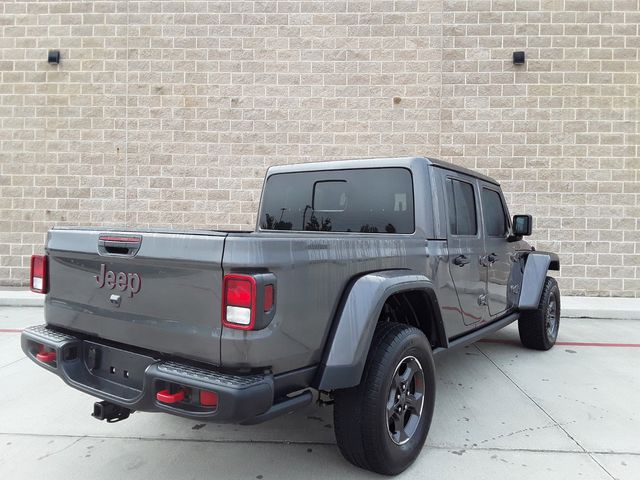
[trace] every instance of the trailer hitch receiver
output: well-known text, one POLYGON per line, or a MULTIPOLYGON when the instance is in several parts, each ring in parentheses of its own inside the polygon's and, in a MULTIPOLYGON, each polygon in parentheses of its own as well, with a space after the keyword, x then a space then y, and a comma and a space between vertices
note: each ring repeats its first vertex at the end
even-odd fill
POLYGON ((133 410, 105 401, 94 403, 94 409, 92 415, 95 418, 99 420, 105 420, 109 423, 113 423, 127 419, 133 410))

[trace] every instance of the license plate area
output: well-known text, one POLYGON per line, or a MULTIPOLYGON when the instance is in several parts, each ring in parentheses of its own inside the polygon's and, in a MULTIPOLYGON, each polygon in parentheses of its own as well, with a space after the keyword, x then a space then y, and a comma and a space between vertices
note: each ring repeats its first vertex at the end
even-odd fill
POLYGON ((105 345, 90 341, 85 341, 83 344, 83 360, 88 371, 93 375, 115 383, 139 390, 142 390, 145 370, 148 366, 156 361, 154 358, 125 350, 115 347, 105 345))

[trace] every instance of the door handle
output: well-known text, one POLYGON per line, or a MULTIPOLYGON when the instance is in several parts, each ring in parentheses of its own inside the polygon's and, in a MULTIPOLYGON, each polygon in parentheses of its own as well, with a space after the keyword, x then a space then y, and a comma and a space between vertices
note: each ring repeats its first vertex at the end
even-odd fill
POLYGON ((454 264, 461 267, 469 263, 469 258, 464 255, 460 255, 456 257, 455 257, 453 261, 454 264))
POLYGON ((490 254, 483 256, 482 255, 479 259, 480 264, 485 267, 488 267, 497 261, 497 256, 494 252, 490 254))

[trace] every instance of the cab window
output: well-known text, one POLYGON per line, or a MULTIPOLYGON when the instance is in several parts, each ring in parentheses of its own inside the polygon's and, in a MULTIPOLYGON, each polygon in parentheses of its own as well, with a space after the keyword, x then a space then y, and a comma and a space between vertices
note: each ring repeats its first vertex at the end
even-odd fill
POLYGON ((462 181, 454 179, 449 179, 447 183, 447 200, 448 208, 449 228, 451 235, 464 235, 468 236, 477 234, 477 219, 474 189, 472 184, 462 181))
POLYGON ((410 170, 403 168, 377 168, 283 173, 269 176, 264 190, 260 226, 261 230, 282 230, 299 231, 409 234, 414 232, 414 209, 413 182, 410 170))
POLYGON ((484 223, 487 236, 500 237, 504 237, 507 232, 507 223, 505 211, 500 194, 496 191, 484 188, 482 192, 483 218, 484 223))

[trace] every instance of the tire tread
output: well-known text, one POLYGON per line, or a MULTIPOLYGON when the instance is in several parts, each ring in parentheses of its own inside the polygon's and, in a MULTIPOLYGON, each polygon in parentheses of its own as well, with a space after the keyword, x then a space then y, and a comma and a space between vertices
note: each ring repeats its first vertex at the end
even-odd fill
MULTIPOLYGON (((400 466, 390 464, 384 460, 385 456, 379 441, 380 427, 377 422, 367 421, 367 412, 375 411, 377 405, 380 401, 379 392, 383 391, 387 375, 384 365, 398 350, 407 337, 417 334, 425 336, 419 329, 403 324, 387 321, 378 323, 376 327, 360 384, 356 387, 335 391, 334 421, 337 444, 344 457, 353 464, 361 468, 388 475, 401 472, 407 465, 400 466)), ((424 365, 429 371, 433 372, 433 365, 424 365)), ((419 448, 410 460, 411 463, 419 452, 419 448)), ((428 341, 424 338, 428 349, 428 341)), ((429 424, 432 418, 427 418, 429 424)), ((426 368, 425 375, 429 375, 426 368)))
POLYGON ((351 463, 363 469, 371 470, 365 452, 362 432, 363 426, 361 398, 364 393, 364 385, 367 385, 370 372, 369 359, 373 351, 377 352, 385 338, 398 326, 403 325, 391 322, 379 322, 376 327, 360 384, 352 388, 335 391, 335 403, 338 408, 334 407, 334 426, 337 443, 342 455, 351 463))
MULTIPOLYGON (((547 350, 551 348, 555 342, 549 342, 546 333, 545 318, 546 308, 554 289, 558 290, 557 281, 552 277, 546 277, 545 282, 537 310, 526 311, 522 312, 518 321, 518 327, 521 343, 527 348, 539 350, 547 350)), ((559 306, 560 299, 558 291, 557 301, 559 306)))

